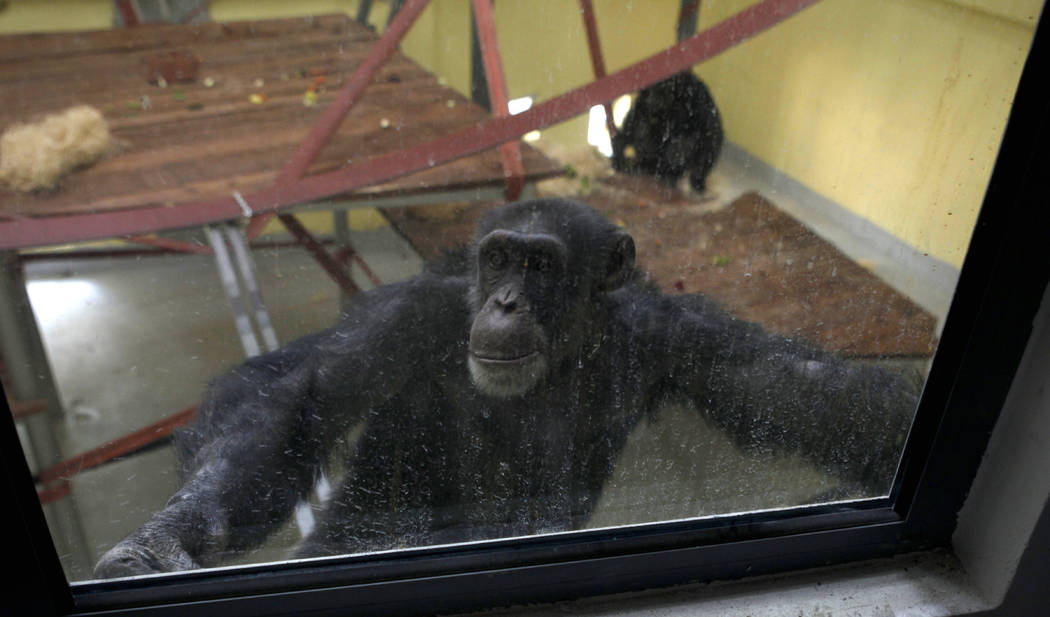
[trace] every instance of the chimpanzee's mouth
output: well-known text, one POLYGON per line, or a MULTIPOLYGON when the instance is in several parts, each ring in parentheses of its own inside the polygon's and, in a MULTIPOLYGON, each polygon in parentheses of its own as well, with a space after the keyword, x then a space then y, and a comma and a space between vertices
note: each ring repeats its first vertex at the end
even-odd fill
POLYGON ((524 364, 533 361, 536 357, 540 355, 540 351, 533 351, 523 355, 512 357, 504 357, 492 354, 483 354, 476 352, 472 352, 472 356, 474 360, 484 365, 496 367, 503 366, 512 366, 524 364))

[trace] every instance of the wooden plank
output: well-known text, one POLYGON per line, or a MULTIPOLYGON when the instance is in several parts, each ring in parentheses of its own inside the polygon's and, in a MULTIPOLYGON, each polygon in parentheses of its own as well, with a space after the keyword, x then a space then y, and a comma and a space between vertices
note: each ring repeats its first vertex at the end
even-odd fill
POLYGON ((13 34, 0 37, 0 61, 16 61, 46 58, 63 60, 78 56, 96 56, 135 50, 161 49, 209 42, 232 41, 240 39, 281 39, 303 33, 326 33, 346 36, 352 39, 368 38, 371 32, 347 19, 345 15, 335 14, 322 16, 262 21, 216 22, 189 25, 177 24, 148 24, 134 28, 77 32, 13 34))
MULTIPOLYGON (((96 212, 201 201, 264 189, 321 115, 326 104, 365 57, 376 35, 342 16, 326 16, 310 22, 301 19, 192 26, 146 26, 129 30, 0 37, 0 125, 33 118, 77 104, 90 104, 102 110, 122 148, 119 153, 63 179, 57 191, 21 195, 0 190, 0 217, 13 218, 96 212), (147 83, 144 59, 157 50, 186 46, 203 59, 198 82, 160 87, 147 83), (318 74, 326 79, 316 106, 303 106, 303 96, 318 74), (251 93, 264 93, 267 101, 259 105, 248 101, 251 93), (139 101, 147 95, 151 109, 143 110, 139 101), (217 81, 214 87, 204 87, 205 75, 217 81)), ((406 58, 397 53, 380 73, 307 173, 334 170, 348 163, 416 145, 482 121, 488 114, 406 58)), ((496 185, 504 182, 498 153, 493 150, 372 188, 368 193, 390 194, 496 185)), ((526 176, 541 179, 560 173, 560 167, 533 149, 526 148, 526 176)))
MULTIPOLYGON (((116 135, 129 145, 129 151, 65 178, 62 191, 48 195, 14 195, 2 210, 27 215, 68 211, 89 211, 111 201, 112 195, 137 193, 132 187, 145 181, 157 185, 158 190, 171 183, 190 185, 198 181, 209 183, 216 178, 274 170, 293 150, 312 125, 317 113, 303 111, 300 94, 260 106, 238 103, 210 116, 190 121, 182 111, 170 114, 167 122, 114 127, 116 135), (261 123, 275 127, 264 132, 259 131, 261 123)), ((440 88, 421 89, 419 95, 405 98, 401 107, 392 109, 387 102, 400 84, 391 84, 366 95, 334 137, 333 141, 310 169, 311 174, 338 168, 351 159, 371 156, 414 145, 482 119, 485 113, 454 93, 440 88), (451 110, 447 104, 450 99, 457 102, 451 110), (382 128, 383 119, 389 122, 389 128, 382 128)))
POLYGON ((126 65, 129 58, 136 61, 164 52, 183 50, 193 52, 205 61, 239 64, 263 60, 280 60, 282 54, 321 52, 337 54, 352 53, 364 54, 375 39, 366 35, 356 36, 321 33, 305 33, 298 35, 279 38, 235 40, 200 40, 185 44, 159 45, 143 48, 114 49, 107 53, 64 57, 59 58, 43 56, 15 59, 0 59, 0 79, 16 78, 23 73, 35 76, 42 75, 48 70, 60 73, 68 73, 89 70, 105 71, 126 65))
MULTIPOLYGON (((0 100, 7 104, 32 101, 37 108, 58 108, 75 97, 90 97, 94 98, 155 93, 164 94, 164 89, 148 82, 147 55, 127 54, 106 63, 86 62, 82 64, 51 61, 38 66, 0 64, 0 100), (58 95, 64 102, 51 101, 50 95, 58 95)), ((269 85, 300 79, 308 83, 317 74, 346 76, 362 61, 369 47, 364 42, 344 45, 340 52, 336 43, 320 46, 306 46, 274 49, 264 48, 236 59, 224 57, 220 48, 203 55, 197 83, 171 84, 170 90, 179 89, 185 92, 208 89, 203 84, 206 76, 225 89, 232 87, 253 87, 256 78, 262 78, 269 85)), ((399 72, 424 71, 401 56, 379 74, 387 76, 399 72)), ((4 106, 0 113, 9 116, 18 109, 4 106)))

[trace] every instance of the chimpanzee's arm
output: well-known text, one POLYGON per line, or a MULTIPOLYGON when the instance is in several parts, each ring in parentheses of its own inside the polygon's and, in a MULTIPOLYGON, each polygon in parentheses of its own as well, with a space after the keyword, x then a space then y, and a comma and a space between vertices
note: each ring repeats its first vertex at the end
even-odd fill
POLYGON ((223 554, 260 543, 286 520, 296 503, 311 490, 320 467, 334 443, 400 387, 415 370, 416 359, 430 356, 423 347, 429 343, 404 334, 426 332, 427 311, 421 297, 434 302, 435 291, 418 279, 406 284, 385 286, 359 296, 341 325, 298 341, 278 351, 252 359, 214 382, 199 409, 198 419, 177 439, 183 464, 181 487, 162 510, 101 558, 95 575, 107 577, 216 565, 223 554))
POLYGON ((660 355, 671 364, 666 371, 674 376, 672 383, 742 446, 797 453, 809 459, 822 470, 842 478, 849 487, 880 491, 888 490, 916 407, 918 382, 865 362, 849 361, 797 341, 767 333, 757 325, 735 319, 713 303, 699 296, 676 296, 663 306, 666 341, 672 352, 660 355))

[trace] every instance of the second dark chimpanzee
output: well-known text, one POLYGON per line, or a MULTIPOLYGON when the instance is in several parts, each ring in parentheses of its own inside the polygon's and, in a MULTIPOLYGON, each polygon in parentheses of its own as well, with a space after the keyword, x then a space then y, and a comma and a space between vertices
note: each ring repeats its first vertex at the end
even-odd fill
POLYGON ((653 176, 673 187, 688 172, 690 185, 697 191, 705 190, 708 175, 716 163, 723 145, 724 134, 720 115, 712 95, 706 85, 689 70, 642 89, 625 118, 622 126, 612 138, 613 155, 612 164, 615 170, 627 173, 641 173, 653 176))
POLYGON ((177 439, 183 467, 181 487, 160 512, 102 557, 95 572, 104 577, 218 565, 225 556, 257 545, 287 520, 295 505, 307 495, 334 452, 346 453, 344 474, 321 512, 314 531, 297 549, 302 557, 575 529, 588 519, 630 431, 659 405, 676 400, 688 402, 740 443, 799 452, 823 470, 876 492, 888 489, 916 400, 911 382, 868 364, 852 363, 733 318, 703 296, 664 296, 640 280, 632 237, 583 204, 553 199, 515 203, 493 211, 483 220, 469 249, 409 280, 360 294, 337 326, 247 362, 212 384, 195 423, 177 439))

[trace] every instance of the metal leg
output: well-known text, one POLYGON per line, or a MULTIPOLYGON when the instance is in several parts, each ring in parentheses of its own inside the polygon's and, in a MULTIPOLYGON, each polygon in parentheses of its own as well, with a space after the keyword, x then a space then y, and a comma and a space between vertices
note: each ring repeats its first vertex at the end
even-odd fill
MULTIPOLYGON (((25 429, 30 469, 37 471, 57 463, 62 457, 59 441, 53 426, 62 419, 62 408, 51 370, 28 296, 21 261, 16 252, 0 252, 0 355, 7 369, 8 377, 4 387, 12 398, 26 401, 38 399, 46 401, 48 407, 44 412, 28 416, 20 422, 25 429)), ((73 500, 66 499, 48 506, 45 511, 53 540, 70 576, 90 573, 94 557, 88 547, 81 520, 73 500)))
POLYGON ((387 27, 389 27, 401 9, 404 2, 403 0, 391 0, 391 6, 387 21, 387 27))
MULTIPOLYGON (((596 79, 603 79, 606 75, 606 70, 598 32, 595 13, 591 0, 580 0, 581 13, 583 17, 588 44, 589 53, 591 58, 593 72, 596 79)), ((611 139, 617 133, 613 118, 611 101, 607 100, 602 102, 606 117, 606 126, 611 139)))
POLYGON ((361 0, 358 9, 356 20, 359 24, 367 25, 372 5, 372 0, 361 0))
MULTIPOLYGON (((333 211, 333 232, 337 250, 341 250, 351 246, 350 240, 349 219, 349 212, 344 209, 337 209, 333 211)), ((340 286, 341 291, 340 298, 340 305, 341 311, 345 311, 354 295, 340 286)))
POLYGON ((472 4, 470 13, 471 19, 471 79, 470 94, 473 101, 488 111, 492 111, 492 104, 490 100, 489 91, 483 60, 475 10, 472 4))
MULTIPOLYGON (((492 113, 497 117, 509 116, 507 87, 503 70, 491 0, 473 0, 472 4, 475 29, 479 40, 489 94, 492 113)), ((518 140, 513 140, 500 145, 501 159, 505 181, 505 200, 514 201, 520 197, 524 180, 524 169, 518 140)))
POLYGON ((700 0, 681 0, 676 32, 678 41, 684 40, 696 34, 697 30, 697 23, 700 4, 700 0))
POLYGON ((253 327, 251 316, 246 306, 244 296, 248 297, 253 306, 256 321, 268 350, 274 350, 279 346, 277 338, 262 300, 255 274, 254 266, 240 230, 232 223, 223 224, 225 235, 213 226, 205 226, 205 232, 214 254, 221 281, 232 310, 235 323, 246 356, 252 357, 260 354, 262 350, 253 327), (238 281, 238 269, 242 279, 238 281), (234 261, 238 264, 235 270, 234 261), (242 293, 242 282, 245 289, 242 293))
POLYGON ((242 282, 252 306, 256 322, 268 351, 275 351, 279 346, 278 340, 262 298, 256 275, 255 267, 242 232, 234 224, 229 224, 225 228, 228 243, 233 249, 233 254, 240 273, 242 282))

